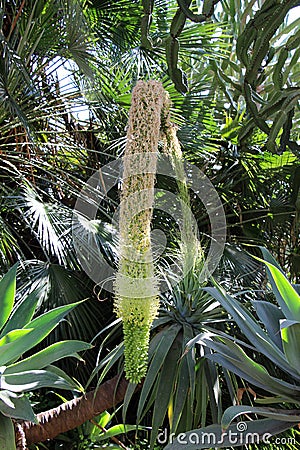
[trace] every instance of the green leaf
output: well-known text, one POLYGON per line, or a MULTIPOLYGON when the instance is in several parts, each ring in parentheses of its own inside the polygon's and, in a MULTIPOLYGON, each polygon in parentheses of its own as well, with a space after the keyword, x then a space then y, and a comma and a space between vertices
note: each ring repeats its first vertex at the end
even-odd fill
POLYGON ((264 259, 253 257, 266 265, 267 272, 269 280, 271 284, 273 292, 276 297, 276 299, 284 314, 287 319, 300 321, 300 297, 289 281, 276 261, 267 249, 260 247, 260 249, 262 252, 264 259))
MULTIPOLYGON (((189 380, 190 390, 189 394, 190 398, 190 405, 191 407, 194 403, 195 392, 196 384, 196 377, 195 366, 196 362, 195 359, 195 355, 193 351, 190 351, 183 357, 187 359, 187 363, 189 372, 189 380)), ((194 337, 193 327, 184 324, 183 328, 183 332, 184 342, 185 344, 194 337)))
POLYGON ((55 366, 51 365, 47 367, 47 371, 50 373, 54 374, 54 375, 63 379, 69 384, 69 388, 68 389, 72 388, 72 389, 83 393, 84 392, 84 388, 83 387, 77 380, 72 378, 66 374, 63 370, 55 366))
POLYGON ((103 430, 111 420, 113 416, 107 411, 105 411, 93 418, 93 423, 90 421, 85 422, 82 427, 83 427, 83 434, 87 436, 88 435, 89 435, 91 440, 95 439, 95 438, 101 434, 103 434, 103 430), (94 423, 98 424, 98 426, 94 424, 94 423))
POLYGON ((284 277, 284 274, 281 268, 270 252, 265 248, 263 247, 259 247, 263 255, 264 259, 265 260, 261 260, 260 258, 253 257, 257 259, 265 264, 268 277, 270 283, 272 288, 272 292, 273 292, 276 298, 277 302, 281 309, 286 318, 289 311, 285 303, 284 299, 282 299, 281 295, 273 278, 270 270, 267 264, 268 263, 272 264, 275 267, 280 271, 281 271, 284 277))
POLYGON ((258 420, 243 422, 243 427, 246 431, 242 432, 238 430, 239 423, 230 425, 225 433, 223 431, 221 425, 212 425, 202 428, 189 431, 185 433, 180 433, 173 442, 168 444, 164 449, 165 450, 195 450, 214 448, 218 448, 235 447, 251 443, 255 444, 262 440, 266 444, 270 444, 270 440, 271 436, 278 434, 288 429, 297 424, 297 422, 291 423, 284 421, 269 419, 258 420))
POLYGON ((32 329, 31 332, 19 339, 15 345, 8 348, 4 354, 1 353, 2 357, 0 364, 5 365, 10 362, 12 362, 19 358, 22 354, 29 350, 43 340, 57 325, 72 309, 80 303, 79 302, 56 308, 40 316, 27 324, 26 327, 32 329))
POLYGON ((287 400, 283 397, 277 396, 273 397, 269 397, 257 398, 255 400, 256 403, 261 404, 277 404, 285 402, 287 400))
POLYGON ((157 389, 152 418, 152 428, 150 440, 150 448, 153 448, 159 428, 163 422, 173 394, 173 390, 177 376, 179 359, 182 353, 182 344, 177 335, 172 344, 169 351, 165 357, 163 363, 159 376, 157 384, 157 389))
POLYGON ((23 342, 23 338, 24 340, 26 335, 27 336, 32 333, 33 329, 23 329, 19 330, 14 330, 10 332, 6 335, 0 340, 0 365, 3 366, 9 361, 11 352, 13 354, 23 342))
POLYGON ((255 385, 260 387, 265 390, 281 396, 291 401, 300 403, 300 386, 298 386, 270 376, 265 367, 257 363, 247 356, 245 352, 237 345, 230 340, 224 337, 219 337, 215 336, 218 342, 203 337, 202 341, 205 345, 215 350, 215 353, 206 356, 210 359, 220 364, 224 367, 255 385))
POLYGON ((221 425, 223 430, 226 430, 234 419, 244 414, 256 414, 260 415, 277 420, 290 422, 294 423, 300 422, 300 410, 296 411, 286 410, 281 409, 281 410, 273 408, 254 407, 248 406, 240 405, 238 406, 232 406, 226 409, 223 415, 221 425))
POLYGON ((125 395, 123 404, 122 415, 123 421, 125 421, 127 413, 128 408, 131 400, 136 390, 137 386, 136 384, 132 383, 128 383, 128 384, 125 395))
POLYGON ((0 414, 0 447, 1 449, 10 450, 16 450, 15 441, 15 434, 13 424, 10 418, 4 416, 4 415, 0 414))
POLYGON ((10 374, 32 370, 42 369, 47 366, 60 359, 65 357, 72 356, 76 358, 81 359, 77 352, 87 350, 93 347, 89 344, 81 341, 72 340, 68 341, 63 341, 53 344, 37 353, 21 361, 11 365, 7 367, 5 373, 10 374))
MULTIPOLYGON (((81 301, 77 302, 55 308, 45 313, 31 321, 27 325, 35 329, 46 327, 48 330, 51 326, 51 331, 65 316, 67 314, 78 305, 83 302, 81 301)), ((50 330, 46 333, 49 334, 50 330)))
POLYGON ((0 339, 0 355, 6 351, 10 344, 14 343, 14 342, 23 337, 27 334, 31 332, 32 332, 32 328, 29 329, 25 328, 27 329, 22 328, 24 329, 15 329, 9 332, 4 336, 0 339))
POLYGON ((261 328, 255 319, 244 306, 236 299, 229 295, 221 288, 218 285, 217 288, 209 287, 204 289, 211 294, 215 299, 219 301, 222 305, 234 319, 251 344, 253 345, 262 353, 275 363, 279 365, 290 374, 290 366, 287 362, 284 354, 273 342, 266 332, 261 328))
POLYGON ((282 272, 276 267, 270 263, 264 261, 268 268, 271 277, 277 287, 278 293, 274 292, 277 300, 283 311, 287 319, 291 320, 295 320, 300 322, 300 297, 296 291, 288 280, 282 272))
POLYGON ((195 386, 195 404, 190 401, 189 410, 187 416, 187 422, 188 426, 183 429, 189 430, 193 428, 193 424, 196 423, 203 424, 207 423, 207 419, 206 421, 209 405, 209 391, 207 385, 207 381, 208 379, 206 371, 206 362, 204 358, 201 358, 197 364, 195 368, 196 375, 195 386))
POLYGON ((17 263, 4 275, 0 281, 0 309, 1 313, 0 318, 0 330, 2 329, 10 315, 13 307, 15 297, 16 287, 16 279, 17 263))
MULTIPOLYGON (((263 255, 264 261, 263 261, 264 263, 267 262, 271 264, 277 268, 277 269, 282 271, 283 274, 283 272, 280 266, 276 260, 272 255, 265 247, 259 246, 260 249, 263 255)), ((270 155, 270 157, 273 157, 275 155, 270 155)), ((264 159, 265 161, 265 157, 264 155, 264 159)), ((281 166, 283 165, 281 164, 280 164, 281 166)))
MULTIPOLYGON (((105 428, 111 419, 111 414, 107 412, 109 411, 105 411, 102 413, 97 417, 93 420, 97 421, 98 425, 101 427, 105 428)), ((98 430, 100 429, 98 428, 97 428, 98 430)))
POLYGON ((251 301, 254 307, 260 320, 266 328, 269 336, 276 345, 282 350, 282 344, 280 336, 280 320, 284 318, 282 311, 275 305, 269 302, 261 300, 256 301, 251 301))
POLYGON ((9 320, 2 331, 0 337, 12 330, 16 329, 20 329, 26 326, 28 322, 32 319, 38 300, 39 300, 38 291, 34 291, 27 296, 25 300, 21 301, 18 305, 14 310, 9 320))
MULTIPOLYGON (((204 366, 205 374, 205 379, 207 386, 208 396, 210 400, 210 406, 212 417, 212 422, 216 423, 220 421, 222 412, 222 390, 220 386, 220 382, 219 375, 216 364, 209 360, 208 360, 204 366)), ((205 347, 204 351, 207 358, 212 354, 211 350, 206 348, 205 347)))
POLYGON ((25 395, 19 396, 12 392, 5 390, 0 390, 0 411, 5 415, 17 419, 27 420, 33 422, 38 423, 35 415, 32 409, 31 404, 28 398, 25 395))
POLYGON ((145 429, 145 427, 142 427, 134 425, 119 424, 112 427, 99 436, 95 437, 95 441, 99 442, 100 441, 105 440, 114 436, 117 436, 121 434, 124 434, 131 431, 135 431, 138 429, 145 429))
POLYGON ((262 372, 263 366, 260 366, 253 362, 245 367, 243 366, 244 360, 237 361, 224 355, 214 354, 209 357, 210 359, 215 362, 244 379, 250 383, 274 394, 285 398, 285 401, 287 401, 300 404, 300 395, 299 388, 293 384, 285 382, 279 379, 270 376, 269 374, 262 372))
POLYGON ((91 381, 100 370, 104 367, 98 380, 97 381, 97 386, 99 386, 106 375, 116 362, 120 359, 124 352, 124 345, 125 344, 121 343, 116 347, 96 366, 91 375, 88 381, 87 385, 89 385, 91 381))
POLYGON ((281 333, 283 348, 285 354, 291 366, 297 370, 300 375, 300 357, 299 359, 300 351, 300 324, 299 322, 283 320, 281 323, 281 333))
POLYGON ((166 357, 176 337, 180 330, 180 326, 176 324, 172 325, 172 326, 165 328, 159 333, 155 337, 160 335, 160 340, 157 346, 153 351, 153 355, 150 363, 148 369, 140 395, 137 414, 137 422, 141 421, 141 418, 149 393, 153 390, 156 379, 160 369, 164 363, 166 357))
POLYGON ((190 389, 189 378, 189 374, 188 359, 185 355, 180 362, 178 373, 174 404, 172 419, 172 424, 171 428, 172 432, 176 432, 188 395, 190 389))
POLYGON ((9 374, 3 373, 1 379, 1 387, 4 389, 9 390, 13 392, 24 392, 39 389, 45 387, 56 389, 75 389, 74 382, 70 383, 65 376, 63 377, 55 373, 51 370, 32 370, 13 374, 9 374))

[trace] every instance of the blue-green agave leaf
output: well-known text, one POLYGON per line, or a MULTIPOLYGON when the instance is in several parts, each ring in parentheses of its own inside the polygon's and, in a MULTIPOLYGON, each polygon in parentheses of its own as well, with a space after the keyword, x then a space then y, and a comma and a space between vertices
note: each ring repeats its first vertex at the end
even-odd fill
POLYGON ((294 423, 296 422, 300 422, 300 410, 288 410, 271 408, 263 407, 254 407, 242 405, 228 407, 222 417, 221 425, 223 430, 226 430, 234 419, 244 414, 255 414, 277 420, 290 422, 294 423))
POLYGON ((7 417, 2 414, 0 414, 0 447, 1 449, 10 450, 16 450, 15 440, 15 436, 14 427, 12 421, 9 417, 7 417))

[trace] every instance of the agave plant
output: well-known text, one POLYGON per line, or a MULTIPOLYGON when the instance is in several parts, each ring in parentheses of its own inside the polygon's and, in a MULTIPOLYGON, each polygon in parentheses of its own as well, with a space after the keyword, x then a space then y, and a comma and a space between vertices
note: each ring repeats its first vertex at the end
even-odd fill
MULTIPOLYGON (((222 396, 221 377, 225 379, 229 392, 235 393, 236 385, 235 377, 229 374, 227 370, 221 371, 217 369, 216 365, 204 356, 210 350, 204 346, 195 348, 182 357, 188 342, 200 333, 214 329, 223 329, 227 319, 227 315, 223 308, 207 293, 199 289, 199 274, 202 269, 199 261, 181 282, 172 287, 166 292, 160 295, 161 304, 158 317, 153 321, 148 356, 148 369, 140 391, 134 396, 138 386, 134 383, 130 383, 124 400, 123 413, 123 421, 125 422, 128 410, 132 410, 133 400, 136 410, 136 423, 151 425, 150 445, 154 446, 158 434, 165 421, 168 420, 171 433, 177 433, 198 426, 203 426, 211 421, 217 422, 222 417, 222 396)), ((101 373, 98 383, 102 381, 106 375, 115 365, 119 364, 118 373, 122 373, 124 345, 121 341, 107 356, 100 359, 102 352, 99 356, 99 362, 91 376, 90 382, 97 373, 101 373)), ((120 321, 116 321, 101 332, 107 335, 102 344, 103 348, 114 339, 120 328, 120 321)), ((234 401, 234 393, 229 401, 234 401)))
MULTIPOLYGON (((160 85, 155 82, 138 82, 134 96, 131 121, 135 124, 134 134, 131 122, 128 131, 128 143, 125 154, 127 159, 124 171, 127 177, 124 181, 123 204, 120 215, 121 254, 118 274, 116 280, 116 303, 118 316, 123 320, 124 341, 99 363, 90 379, 102 369, 99 383, 118 360, 125 356, 125 373, 130 382, 124 403, 123 416, 124 420, 137 384, 145 376, 139 398, 136 421, 141 424, 151 407, 153 410, 150 446, 154 445, 160 427, 168 416, 171 432, 176 432, 200 424, 206 424, 208 414, 217 421, 222 412, 219 375, 214 364, 204 358, 205 348, 188 354, 185 359, 181 357, 187 343, 200 332, 216 326, 222 326, 227 317, 222 307, 206 292, 199 290, 199 283, 204 264, 204 254, 193 226, 187 178, 184 168, 183 158, 175 127, 170 123, 168 111, 161 109, 165 116, 161 128, 163 150, 170 159, 177 186, 176 193, 180 199, 183 217, 180 242, 177 249, 163 259, 161 270, 169 288, 166 292, 160 294, 161 305, 158 317, 151 326, 153 334, 148 352, 147 345, 150 335, 149 307, 158 307, 156 298, 152 295, 146 296, 147 292, 153 292, 156 286, 157 279, 150 275, 159 273, 147 261, 134 259, 129 252, 132 247, 140 251, 142 257, 151 250, 149 239, 149 231, 150 207, 152 203, 153 171, 154 161, 151 161, 152 170, 146 165, 148 161, 145 147, 154 151, 153 142, 157 144, 160 121, 156 113, 160 105, 152 100, 156 94, 163 104, 165 93, 160 85), (168 259, 175 260, 181 271, 180 277, 173 283, 176 276, 168 265, 168 259), (135 195, 138 188, 147 193, 148 197, 144 196, 144 203, 135 195), (141 159, 128 159, 129 152, 136 153, 141 159), (139 209, 135 201, 133 205, 129 195, 140 200, 139 209), (134 292, 140 292, 141 298, 129 298, 134 292), (143 283, 136 283, 138 276, 143 283), (124 204, 127 196, 129 197, 128 204, 124 204), (140 170, 140 165, 148 170, 140 170), (128 167, 131 161, 134 168, 128 167), (129 277, 130 285, 124 276, 129 277), (148 372, 145 368, 148 359, 148 372), (122 291, 128 294, 119 295, 122 291)), ((230 387, 232 393, 234 380, 225 374, 226 381, 230 387)), ((117 331, 114 327, 110 335, 117 331)))
MULTIPOLYGON (((288 280, 272 256, 266 249, 262 249, 268 277, 270 283, 278 305, 262 300, 256 300, 252 302, 259 320, 236 298, 228 294, 218 285, 204 289, 224 307, 233 318, 254 349, 270 361, 283 372, 281 378, 276 377, 269 373, 266 367, 247 355, 241 343, 237 344, 234 338, 216 333, 203 334, 190 341, 187 347, 193 347, 196 341, 213 351, 206 357, 246 380, 251 384, 273 394, 273 396, 259 398, 255 401, 260 404, 278 405, 278 407, 238 405, 229 407, 223 414, 220 425, 216 425, 186 432, 186 449, 206 448, 208 442, 203 440, 203 434, 213 433, 215 447, 232 446, 247 444, 251 435, 263 440, 268 436, 277 434, 296 425, 300 419, 300 367, 299 363, 300 345, 300 297, 294 287, 288 280), (231 424, 234 419, 245 414, 254 414, 267 418, 242 422, 244 429, 239 427, 239 423, 231 424), (239 431, 239 440, 234 444, 230 439, 230 433, 239 431), (189 439, 193 433, 193 441, 189 439)), ((167 449, 179 449, 182 444, 177 438, 174 443, 167 445, 167 449)))
POLYGON ((45 387, 82 391, 81 385, 70 377, 63 371, 52 365, 52 363, 68 356, 72 356, 81 359, 77 352, 89 349, 91 345, 81 341, 65 341, 57 342, 40 351, 22 359, 23 355, 41 342, 78 303, 74 303, 53 309, 37 317, 33 318, 39 299, 39 292, 35 291, 14 305, 16 289, 16 275, 17 265, 14 265, 0 281, 0 358, 1 372, 0 395, 0 437, 1 447, 10 450, 15 449, 15 443, 13 424, 11 419, 21 419, 35 422, 35 415, 29 400, 24 393, 45 387))

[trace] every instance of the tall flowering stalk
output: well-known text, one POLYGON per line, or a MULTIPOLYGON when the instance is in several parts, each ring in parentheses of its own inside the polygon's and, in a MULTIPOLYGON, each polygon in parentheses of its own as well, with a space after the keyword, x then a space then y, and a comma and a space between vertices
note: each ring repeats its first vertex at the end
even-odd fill
POLYGON ((145 82, 139 81, 133 91, 129 119, 123 171, 123 184, 121 196, 119 228, 120 241, 119 245, 120 255, 119 266, 115 283, 115 312, 122 319, 124 338, 125 371, 126 377, 130 382, 139 383, 147 372, 148 350, 151 325, 158 312, 159 302, 159 290, 153 262, 150 237, 150 229, 154 199, 154 187, 158 147, 161 127, 168 115, 169 101, 165 91, 160 83, 153 81, 145 82))
POLYGON ((178 196, 181 203, 181 207, 183 220, 181 231, 180 254, 181 258, 182 274, 183 278, 190 270, 194 270, 203 260, 203 250, 197 236, 197 225, 193 217, 191 208, 189 191, 186 174, 184 166, 184 159, 179 141, 177 135, 177 128, 170 120, 170 106, 164 118, 164 122, 162 126, 162 131, 163 151, 170 159, 176 178, 178 189, 178 196))

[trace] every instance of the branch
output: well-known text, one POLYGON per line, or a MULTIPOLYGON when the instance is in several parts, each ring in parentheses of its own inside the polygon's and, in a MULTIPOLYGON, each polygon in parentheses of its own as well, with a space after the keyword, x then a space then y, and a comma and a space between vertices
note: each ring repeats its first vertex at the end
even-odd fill
POLYGON ((74 399, 48 411, 37 414, 38 424, 30 422, 22 422, 22 427, 25 433, 27 445, 44 441, 55 437, 60 434, 75 428, 106 410, 112 408, 123 400, 125 395, 128 383, 123 377, 120 381, 119 374, 113 378, 100 385, 97 390, 91 391, 81 397, 74 399))

